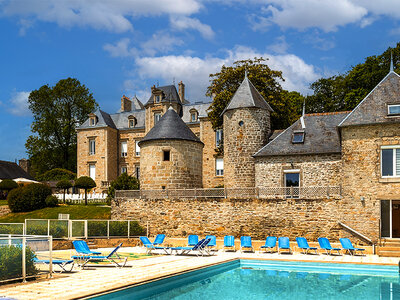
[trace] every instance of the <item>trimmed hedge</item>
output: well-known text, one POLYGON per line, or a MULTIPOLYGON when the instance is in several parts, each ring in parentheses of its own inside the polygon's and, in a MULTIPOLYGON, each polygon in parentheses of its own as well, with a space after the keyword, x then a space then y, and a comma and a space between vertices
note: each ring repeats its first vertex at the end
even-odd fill
POLYGON ((64 179, 69 180, 73 180, 76 178, 76 174, 68 170, 60 168, 57 168, 50 170, 36 177, 40 181, 58 181, 64 179))
POLYGON ((54 207, 58 206, 58 199, 57 197, 53 195, 50 195, 46 197, 45 202, 47 207, 54 207))
MULTIPOLYGON (((22 248, 19 246, 0 246, 0 280, 4 280, 9 279, 18 278, 22 277, 22 248)), ((26 273, 28 276, 37 274, 37 269, 35 268, 34 261, 35 253, 28 247, 26 247, 26 273)))
POLYGON ((52 194, 51 188, 49 186, 42 184, 34 184, 36 183, 21 187, 11 190, 7 197, 9 207, 12 212, 27 212, 46 207, 46 198, 52 194))

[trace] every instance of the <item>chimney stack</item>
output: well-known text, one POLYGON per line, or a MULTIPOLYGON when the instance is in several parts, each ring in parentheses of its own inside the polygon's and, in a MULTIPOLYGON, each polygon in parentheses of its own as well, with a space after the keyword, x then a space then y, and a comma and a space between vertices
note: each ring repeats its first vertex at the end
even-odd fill
POLYGON ((19 165, 24 171, 30 175, 31 169, 30 161, 27 159, 20 159, 19 161, 19 165))
POLYGON ((185 100, 185 86, 181 80, 178 84, 179 94, 180 99, 182 103, 183 104, 185 100))
POLYGON ((121 99, 121 112, 131 111, 132 109, 132 102, 129 98, 124 95, 123 95, 121 99))

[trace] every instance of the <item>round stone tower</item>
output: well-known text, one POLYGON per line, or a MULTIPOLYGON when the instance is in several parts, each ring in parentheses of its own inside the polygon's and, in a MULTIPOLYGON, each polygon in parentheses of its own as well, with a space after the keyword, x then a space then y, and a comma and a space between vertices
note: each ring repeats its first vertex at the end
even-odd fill
POLYGON ((202 157, 204 144, 199 139, 182 120, 171 106, 160 120, 147 134, 139 143, 141 151, 140 162, 140 181, 141 189, 147 190, 158 189, 177 189, 202 188, 202 157))
POLYGON ((255 187, 255 162, 252 156, 266 144, 271 131, 270 120, 270 114, 273 110, 246 76, 240 86, 223 112, 224 152, 224 184, 226 188, 255 187))

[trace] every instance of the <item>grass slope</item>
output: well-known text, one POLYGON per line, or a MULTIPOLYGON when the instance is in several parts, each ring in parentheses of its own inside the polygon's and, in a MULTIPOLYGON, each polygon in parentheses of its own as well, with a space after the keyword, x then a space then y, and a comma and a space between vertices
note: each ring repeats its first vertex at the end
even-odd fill
POLYGON ((25 219, 58 219, 58 214, 61 213, 66 214, 70 214, 70 219, 110 219, 111 211, 111 207, 103 207, 95 205, 87 205, 89 206, 81 205, 65 205, 56 207, 40 209, 31 212, 17 213, 10 213, 4 216, 0 217, 0 223, 23 223, 25 219))

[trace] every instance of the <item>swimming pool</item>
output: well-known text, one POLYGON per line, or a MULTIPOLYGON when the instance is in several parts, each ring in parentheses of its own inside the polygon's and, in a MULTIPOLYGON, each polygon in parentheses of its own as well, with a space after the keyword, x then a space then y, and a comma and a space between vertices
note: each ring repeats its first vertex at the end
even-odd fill
POLYGON ((347 264, 329 263, 315 263, 251 260, 236 260, 233 261, 140 285, 93 298, 98 300, 111 299, 242 299, 358 299, 366 300, 371 299, 400 299, 400 289, 398 267, 394 266, 347 264))

